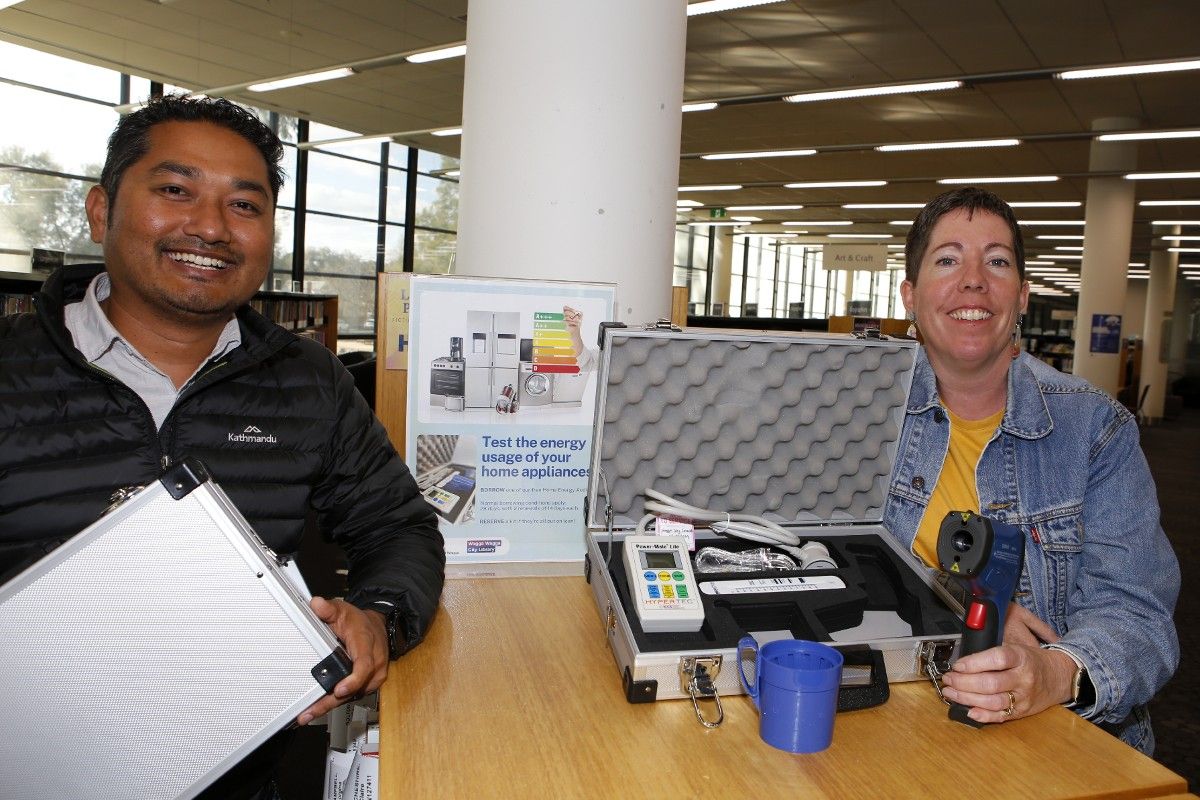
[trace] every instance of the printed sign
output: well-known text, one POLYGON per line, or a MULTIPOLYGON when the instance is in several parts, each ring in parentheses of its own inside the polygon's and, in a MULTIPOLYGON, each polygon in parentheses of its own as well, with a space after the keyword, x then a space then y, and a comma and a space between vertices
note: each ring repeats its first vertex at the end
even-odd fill
POLYGON ((1107 314, 1093 314, 1090 341, 1090 353, 1119 353, 1120 344, 1121 315, 1107 314))
POLYGON ((407 458, 424 498, 437 512, 449 563, 512 561, 569 561, 583 558, 583 505, 587 490, 598 359, 597 333, 601 322, 614 320, 616 293, 613 285, 413 275, 410 286, 410 336, 407 458))
POLYGON ((390 370, 408 370, 410 297, 410 283, 411 273, 382 273, 380 277, 380 293, 385 298, 384 317, 382 321, 384 328, 383 342, 386 348, 384 366, 390 370))
POLYGON ((838 245, 823 245, 823 267, 827 270, 853 270, 882 271, 887 269, 887 245, 871 244, 836 244, 838 245))

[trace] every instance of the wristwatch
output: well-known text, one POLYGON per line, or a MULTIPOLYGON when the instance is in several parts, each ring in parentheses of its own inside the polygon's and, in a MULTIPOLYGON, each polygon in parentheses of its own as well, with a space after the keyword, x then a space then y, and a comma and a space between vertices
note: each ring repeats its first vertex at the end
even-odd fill
POLYGON ((1050 644, 1042 647, 1062 652, 1070 657, 1076 666, 1071 685, 1071 699, 1063 705, 1067 708, 1084 708, 1094 705, 1096 701, 1095 687, 1089 675, 1087 668, 1079 658, 1071 651, 1063 647, 1050 644))
POLYGON ((395 605, 386 601, 378 601, 371 604, 372 609, 384 615, 384 624, 388 649, 388 657, 390 661, 396 660, 404 652, 407 640, 400 622, 400 611, 395 605))

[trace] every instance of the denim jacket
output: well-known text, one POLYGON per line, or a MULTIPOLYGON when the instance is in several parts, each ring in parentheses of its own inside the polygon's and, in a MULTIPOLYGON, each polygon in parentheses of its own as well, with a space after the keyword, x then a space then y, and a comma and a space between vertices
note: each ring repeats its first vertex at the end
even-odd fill
MULTIPOLYGON (((1007 408, 999 427, 983 451, 976 469, 981 514, 1018 527, 1025 533, 1026 556, 1015 600, 1045 621, 1062 637, 1059 644, 1085 664, 1096 691, 1095 705, 1075 710, 1145 753, 1153 752, 1154 739, 1145 705, 1175 672, 1180 653, 1172 616, 1180 585, 1179 564, 1161 527, 1155 487, 1140 446, 1137 426, 1130 413, 1105 393, 1081 379, 1061 373, 1024 353, 1009 367, 1007 408)), ((914 368, 913 382, 885 510, 885 527, 910 550, 949 447, 949 423, 938 398, 934 373, 921 347, 914 368)))

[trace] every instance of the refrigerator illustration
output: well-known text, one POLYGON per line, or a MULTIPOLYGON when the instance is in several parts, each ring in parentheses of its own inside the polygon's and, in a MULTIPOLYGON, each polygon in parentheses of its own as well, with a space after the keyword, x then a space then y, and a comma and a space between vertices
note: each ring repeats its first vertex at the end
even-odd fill
POLYGON ((465 345, 465 408, 486 408, 494 406, 506 386, 510 386, 515 396, 519 380, 519 334, 520 314, 516 312, 497 312, 472 310, 467 312, 467 335, 465 345))

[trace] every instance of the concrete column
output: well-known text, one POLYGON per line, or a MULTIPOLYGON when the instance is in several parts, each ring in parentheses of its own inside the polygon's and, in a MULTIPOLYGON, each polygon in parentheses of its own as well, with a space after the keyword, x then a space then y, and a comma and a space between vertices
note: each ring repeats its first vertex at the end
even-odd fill
POLYGON ((457 272, 466 275, 616 282, 619 320, 636 324, 669 316, 679 158, 686 25, 685 0, 608 0, 586 3, 575 0, 472 0, 468 20, 463 109, 457 272))
MULTIPOLYGON (((1149 262, 1150 275, 1147 288, 1142 358, 1138 396, 1149 386, 1142 408, 1142 413, 1153 420, 1160 419, 1163 415, 1169 359, 1161 352, 1164 314, 1173 308, 1178 266, 1178 253, 1171 253, 1163 248, 1152 250, 1149 262)), ((1171 233, 1178 235, 1180 228, 1176 225, 1171 233)))
POLYGON ((714 253, 711 273, 712 277, 711 302, 722 304, 723 311, 721 316, 728 316, 729 303, 730 299, 734 238, 732 228, 722 226, 712 229, 716 232, 714 240, 714 253))
MULTIPOLYGON (((1089 178, 1086 203, 1083 256, 1075 335, 1073 372, 1115 396, 1118 390, 1120 354, 1090 352, 1094 315, 1121 315, 1124 306, 1134 207, 1135 185, 1121 176, 1089 178)), ((1130 171, 1136 166, 1137 144, 1130 142, 1103 142, 1092 140, 1089 167, 1093 171, 1130 171)), ((1092 130, 1117 130, 1137 127, 1138 120, 1118 118, 1095 120, 1092 130)))

